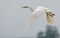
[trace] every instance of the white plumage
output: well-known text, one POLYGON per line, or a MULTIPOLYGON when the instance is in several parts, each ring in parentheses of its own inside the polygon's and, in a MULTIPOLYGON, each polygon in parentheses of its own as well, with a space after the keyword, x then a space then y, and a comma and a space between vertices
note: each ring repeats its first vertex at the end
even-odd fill
MULTIPOLYGON (((28 27, 30 27, 40 17, 41 12, 43 12, 46 13, 47 21, 48 23, 53 23, 51 21, 53 17, 50 17, 54 15, 51 13, 51 10, 48 9, 49 8, 41 7, 39 6, 34 11, 33 8, 29 6, 23 6, 22 8, 29 8, 32 11, 31 16, 29 18, 30 25, 28 27), (49 13, 47 14, 47 13, 49 13), (50 16, 49 15, 50 15, 50 16)), ((28 29, 28 28, 27 29, 28 29)))

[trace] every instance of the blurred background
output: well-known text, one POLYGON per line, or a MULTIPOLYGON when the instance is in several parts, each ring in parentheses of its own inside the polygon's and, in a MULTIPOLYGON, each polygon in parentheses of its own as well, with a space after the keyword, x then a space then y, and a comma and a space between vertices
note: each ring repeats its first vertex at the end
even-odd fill
POLYGON ((0 0, 0 38, 6 38, 10 37, 8 38, 12 37, 10 38, 15 37, 13 38, 18 37, 25 37, 29 38, 27 37, 36 38, 37 33, 41 31, 46 31, 46 25, 47 25, 45 16, 44 15, 43 13, 41 16, 33 25, 29 30, 30 31, 24 32, 25 27, 28 26, 28 18, 31 13, 32 12, 28 9, 26 9, 20 8, 25 5, 32 6, 34 10, 37 6, 41 6, 49 8, 51 11, 52 9, 52 12, 56 15, 55 18, 56 22, 55 26, 57 27, 59 34, 60 32, 60 16, 59 18, 60 14, 60 0, 0 0))

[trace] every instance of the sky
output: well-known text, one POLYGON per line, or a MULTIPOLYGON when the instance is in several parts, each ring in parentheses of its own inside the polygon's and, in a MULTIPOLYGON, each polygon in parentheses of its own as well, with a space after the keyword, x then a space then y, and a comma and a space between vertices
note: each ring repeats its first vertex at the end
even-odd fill
POLYGON ((60 1, 60 0, 0 0, 0 37, 36 37, 36 34, 40 31, 45 31, 46 29, 46 25, 47 25, 45 16, 43 13, 41 16, 38 20, 36 20, 35 24, 34 22, 31 28, 26 32, 24 32, 25 27, 28 25, 28 18, 31 13, 32 12, 28 9, 26 9, 20 8, 25 5, 32 6, 33 10, 34 9, 38 6, 41 6, 49 8, 55 15, 55 20, 56 24, 55 25, 57 28, 60 34, 60 16, 59 18, 60 14, 60 3, 59 5, 60 1))

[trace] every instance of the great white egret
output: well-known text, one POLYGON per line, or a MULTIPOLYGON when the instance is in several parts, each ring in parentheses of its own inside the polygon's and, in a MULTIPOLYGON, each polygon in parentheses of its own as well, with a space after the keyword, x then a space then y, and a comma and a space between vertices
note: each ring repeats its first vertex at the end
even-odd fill
MULTIPOLYGON (((51 10, 50 10, 47 8, 38 6, 34 11, 33 8, 29 6, 24 6, 21 8, 29 8, 32 12, 30 17, 29 18, 30 24, 33 24, 40 16, 40 14, 43 10, 45 14, 46 12, 46 15, 47 21, 49 25, 52 24, 53 24, 54 17, 53 19, 53 16, 56 15, 52 13, 51 10)), ((27 28, 28 29, 31 25, 27 28)))

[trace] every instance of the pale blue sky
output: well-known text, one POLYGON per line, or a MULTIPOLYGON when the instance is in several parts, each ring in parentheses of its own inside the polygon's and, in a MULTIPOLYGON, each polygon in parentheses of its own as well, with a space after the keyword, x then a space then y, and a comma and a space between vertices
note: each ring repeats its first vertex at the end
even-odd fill
POLYGON ((46 20, 44 16, 44 14, 40 16, 42 17, 40 18, 36 21, 28 32, 24 32, 24 27, 28 25, 28 20, 27 22, 28 18, 28 17, 31 13, 31 11, 27 9, 22 9, 21 7, 25 5, 27 5, 31 6, 35 9, 37 6, 41 6, 49 8, 51 10, 53 10, 51 11, 57 15, 55 17, 56 21, 56 25, 60 33, 60 0, 0 0, 0 37, 19 37, 26 36, 31 37, 35 37, 38 32, 41 31, 45 31, 46 27, 47 23, 46 25, 46 20))

